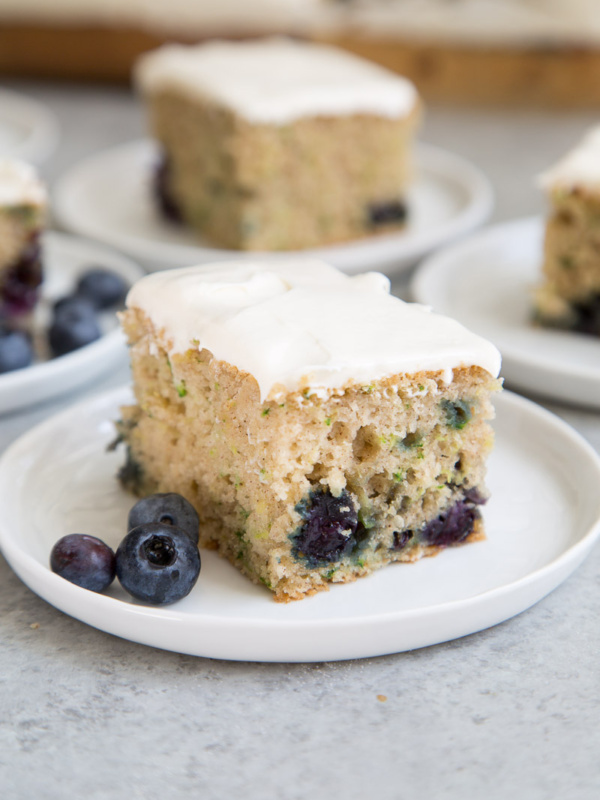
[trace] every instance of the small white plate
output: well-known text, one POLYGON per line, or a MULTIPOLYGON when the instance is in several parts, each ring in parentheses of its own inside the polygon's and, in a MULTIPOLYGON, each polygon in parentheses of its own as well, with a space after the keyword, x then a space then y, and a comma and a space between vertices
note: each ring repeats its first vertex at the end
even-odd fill
POLYGON ((434 255, 420 266, 411 285, 412 295, 418 302, 432 306, 435 311, 455 318, 473 331, 492 341, 500 350, 503 358, 502 373, 509 387, 581 405, 600 408, 600 339, 582 334, 538 327, 532 324, 533 289, 541 280, 542 247, 544 224, 541 218, 528 218, 488 228, 434 255))
MULTIPOLYGON (((164 221, 155 209, 150 183, 158 152, 151 141, 136 141, 90 157, 69 170, 56 185, 53 195, 53 210, 61 225, 68 230, 105 242, 138 259, 150 270, 162 269, 244 257, 263 257, 263 254, 221 249, 205 245, 187 229, 164 221)), ((493 201, 490 184, 483 174, 467 161, 437 148, 419 144, 417 151, 417 179, 408 199, 410 218, 406 230, 400 233, 377 236, 347 244, 308 250, 273 254, 279 258, 310 254, 321 257, 350 274, 375 268, 393 274, 411 265, 432 249, 482 224, 491 212, 493 201)))
POLYGON ((0 157, 18 158, 37 165, 41 164, 55 151, 59 138, 59 127, 56 117, 45 105, 36 100, 6 89, 0 89, 0 157))
POLYGON ((54 542, 71 531, 98 535, 115 548, 125 533, 127 513, 135 500, 121 489, 114 475, 124 459, 123 452, 106 452, 106 445, 116 436, 111 420, 117 419, 119 405, 130 401, 130 391, 121 388, 69 409, 27 433, 7 450, 0 463, 0 547, 13 569, 32 590, 63 611, 95 627, 133 641, 193 655, 236 660, 303 662, 369 657, 421 647, 463 636, 496 624, 528 608, 561 583, 585 559, 600 531, 600 460, 590 446, 564 422, 525 399, 504 392, 497 400, 497 443, 490 462, 489 482, 493 497, 484 509, 488 540, 456 548, 417 563, 393 565, 355 583, 333 586, 330 591, 290 604, 275 604, 268 589, 254 585, 215 553, 203 551, 201 578, 189 596, 168 608, 152 607, 131 602, 117 583, 104 596, 84 590, 51 573, 47 562, 54 542))
MULTIPOLYGON (((15 410, 66 393, 91 381, 121 359, 125 361, 127 353, 124 337, 118 325, 114 311, 100 314, 99 321, 103 334, 100 339, 78 350, 59 357, 47 360, 36 360, 31 366, 0 375, 0 413, 15 410)), ((56 232, 46 232, 42 238, 44 279, 40 301, 35 313, 35 327, 39 330, 46 326, 50 315, 50 305, 57 299, 71 292, 80 273, 92 266, 103 266, 119 274, 130 284, 145 274, 137 264, 125 257, 101 245, 56 232)))

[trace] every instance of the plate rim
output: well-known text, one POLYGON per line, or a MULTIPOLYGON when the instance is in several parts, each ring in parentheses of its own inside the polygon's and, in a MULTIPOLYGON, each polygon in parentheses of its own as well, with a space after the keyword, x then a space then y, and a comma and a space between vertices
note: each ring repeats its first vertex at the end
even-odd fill
POLYGON ((285 251, 253 251, 231 250, 210 246, 161 242, 159 246, 176 254, 170 258, 153 254, 157 244, 135 235, 107 232, 106 227, 84 217, 72 206, 71 195, 74 186, 80 188, 82 175, 107 159, 118 158, 131 151, 132 163, 150 157, 156 145, 152 139, 143 138, 123 143, 85 157, 67 169, 53 185, 51 191, 55 218, 64 229, 105 243, 147 264, 149 269, 155 269, 155 264, 162 264, 163 268, 174 268, 196 263, 244 258, 286 258, 313 257, 339 259, 339 268, 352 274, 365 269, 364 265, 348 264, 344 266, 342 261, 364 253, 364 257, 395 274, 414 264, 416 260, 444 243, 452 241, 483 224, 491 215, 494 205, 494 192, 491 182, 482 170, 466 158, 436 146, 420 142, 415 147, 415 162, 426 161, 425 168, 460 186, 467 198, 464 206, 456 216, 436 228, 433 233, 417 232, 409 239, 405 232, 390 233, 322 247, 285 251), (376 254, 396 244, 405 246, 395 256, 376 254), (395 259, 403 263, 396 266, 395 259))
MULTIPOLYGON (((529 608, 562 583, 585 559, 600 534, 600 500, 598 515, 579 539, 546 564, 513 581, 468 597, 418 608, 372 613, 357 618, 336 616, 318 620, 286 620, 262 618, 224 617, 211 614, 201 616, 201 627, 240 632, 240 628, 270 633, 315 631, 320 634, 351 626, 362 628, 387 628, 416 621, 427 622, 429 618, 437 616, 452 617, 460 622, 461 613, 494 603, 499 598, 514 597, 515 601, 508 613, 504 610, 491 621, 458 634, 421 643, 417 647, 432 645, 491 627, 529 608), (517 598, 535 588, 533 601, 530 593, 524 605, 517 598)), ((381 649, 359 655, 334 655, 320 652, 307 657, 280 657, 245 652, 238 656, 222 654, 223 644, 216 651, 201 647, 204 652, 149 641, 143 635, 134 636, 117 631, 132 619, 146 622, 152 617, 157 617, 157 608, 123 602, 117 598, 88 592, 63 580, 22 549, 6 529, 4 521, 0 517, 0 548, 11 568, 30 589, 52 605, 78 620, 104 631, 138 643, 192 655, 233 660, 260 661, 276 661, 282 663, 319 661, 378 656, 390 652, 401 652, 412 647, 381 649), (111 625, 111 609, 120 609, 115 623, 111 625), (108 624, 98 624, 97 617, 107 614, 108 624), (84 612, 74 613, 72 600, 84 612), (36 584, 35 589, 28 580, 32 575, 36 584)), ((72 415, 98 406, 115 407, 131 398, 131 386, 122 386, 98 394, 52 416, 28 431, 10 445, 0 459, 0 480, 19 451, 68 421, 72 415)), ((500 400, 509 413, 524 413, 559 430, 583 453, 600 478, 600 457, 586 439, 563 420, 548 410, 512 392, 503 391, 500 400)), ((178 615, 176 607, 159 608, 159 627, 173 620, 194 628, 193 617, 178 615)))

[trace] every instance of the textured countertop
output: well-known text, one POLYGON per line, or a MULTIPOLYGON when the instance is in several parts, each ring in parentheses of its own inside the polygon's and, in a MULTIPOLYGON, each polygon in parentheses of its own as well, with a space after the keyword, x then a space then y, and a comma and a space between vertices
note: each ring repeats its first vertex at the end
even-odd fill
MULTIPOLYGON (((419 651, 358 661, 303 665, 232 663, 185 656, 137 645, 97 631, 59 612, 26 589, 0 556, 0 796, 5 800, 142 798, 146 800, 343 798, 493 800, 504 798, 595 800, 600 794, 600 551, 598 546, 579 570, 543 601, 515 618, 486 631, 419 651)), ((594 120, 592 115, 433 110, 428 112, 422 139, 467 157, 487 172, 496 190, 495 221, 541 212, 543 203, 530 178, 564 152, 594 120)), ((10 87, 44 100, 58 113, 63 133, 60 149, 42 171, 50 182, 86 154, 144 135, 140 106, 127 92, 108 89, 13 83, 10 87)), ((39 421, 85 395, 124 383, 129 375, 125 364, 82 393, 20 413, 0 417, 0 450, 39 421)), ((545 403, 574 426, 600 451, 600 414, 545 403)))

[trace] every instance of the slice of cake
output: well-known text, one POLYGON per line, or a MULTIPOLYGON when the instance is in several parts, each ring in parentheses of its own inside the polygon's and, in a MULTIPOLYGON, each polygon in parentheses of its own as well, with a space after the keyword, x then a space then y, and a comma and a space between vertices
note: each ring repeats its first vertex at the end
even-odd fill
POLYGON ((44 223, 46 208, 46 191, 32 167, 24 162, 11 159, 0 159, 0 316, 14 318, 31 312, 37 301, 42 275, 40 236, 44 223))
POLYGON ((350 278, 322 262, 309 260, 293 264, 225 263, 158 273, 143 278, 130 291, 122 321, 130 343, 136 405, 123 408, 119 430, 129 452, 120 480, 138 495, 176 491, 195 505, 201 520, 201 545, 216 549, 253 580, 269 586, 278 600, 298 599, 328 587, 328 583, 351 581, 393 561, 413 561, 452 545, 484 537, 480 506, 488 496, 484 483, 485 461, 493 441, 491 393, 498 389, 499 354, 493 346, 452 321, 389 295, 389 280, 376 272, 350 278))
POLYGON ((551 207, 545 230, 543 270, 544 282, 536 292, 535 309, 537 321, 544 325, 564 328, 588 334, 600 335, 600 126, 589 132, 580 144, 557 164, 541 176, 540 183, 547 193, 551 207))
POLYGON ((246 42, 216 42, 195 46, 168 45, 142 57, 136 69, 136 81, 148 102, 152 131, 161 146, 164 158, 157 183, 161 207, 172 216, 176 214, 218 246, 248 250, 285 250, 311 247, 353 239, 403 226, 406 216, 405 191, 411 175, 411 146, 418 117, 419 104, 416 91, 410 82, 366 61, 330 47, 277 38, 246 42))

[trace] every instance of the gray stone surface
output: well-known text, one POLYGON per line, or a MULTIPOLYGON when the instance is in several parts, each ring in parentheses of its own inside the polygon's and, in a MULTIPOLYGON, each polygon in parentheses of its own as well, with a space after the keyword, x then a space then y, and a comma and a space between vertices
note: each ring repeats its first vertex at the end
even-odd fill
MULTIPOLYGON (((353 662, 305 665, 226 663, 168 653, 121 640, 88 627, 52 608, 23 586, 0 556, 0 796, 2 800, 139 799, 222 798, 302 800, 306 798, 494 800, 557 800, 596 800, 600 795, 600 548, 568 581, 532 609, 497 627, 456 641, 414 652, 353 662)), ((592 116, 436 110, 429 111, 422 138, 468 157, 490 174, 497 194, 496 220, 538 213, 543 205, 530 177, 569 146, 592 120, 592 116)), ((138 103, 122 90, 11 83, 53 106, 63 125, 62 146, 43 172, 50 181, 87 153, 142 135, 143 123, 138 103)), ((84 392, 22 413, 0 417, 0 451, 30 426, 85 395, 126 381, 125 365, 84 392)), ((600 449, 600 420, 594 413, 551 404, 555 410, 600 449)))

